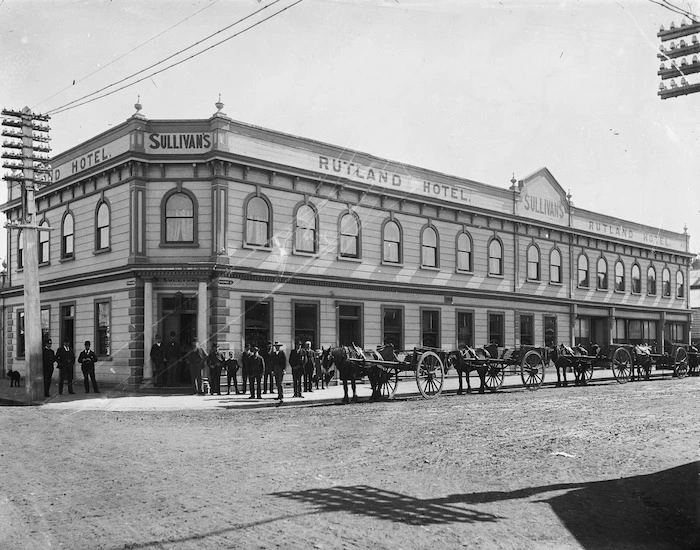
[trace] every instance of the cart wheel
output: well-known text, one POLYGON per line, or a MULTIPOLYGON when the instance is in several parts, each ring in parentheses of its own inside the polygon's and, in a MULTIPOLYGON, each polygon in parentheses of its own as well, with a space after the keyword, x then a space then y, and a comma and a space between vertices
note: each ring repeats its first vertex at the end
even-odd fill
POLYGON ((393 371, 387 371, 382 373, 381 377, 380 386, 380 390, 382 399, 392 399, 395 395, 398 385, 399 381, 398 376, 398 369, 393 371))
POLYGON ((688 354, 685 348, 681 347, 678 347, 675 353, 674 358, 674 376, 677 376, 679 378, 683 378, 687 375, 688 371, 688 354))
POLYGON ((540 354, 536 350, 531 350, 526 353, 521 362, 521 374, 522 382, 528 390, 535 390, 539 389, 543 382, 545 377, 545 364, 540 354))
POLYGON ((594 368, 592 364, 588 364, 586 369, 584 373, 585 379, 586 382, 590 382, 592 380, 593 376, 593 372, 594 368))
POLYGON ((492 392, 495 392, 502 387, 504 380, 504 370, 502 365, 489 362, 487 364, 487 369, 485 375, 485 384, 487 389, 492 392))
POLYGON ((423 397, 428 398, 436 397, 440 394, 443 388, 444 378, 444 366, 439 356, 434 351, 426 351, 420 355, 416 369, 416 380, 418 388, 423 397))
POLYGON ((628 350, 624 348, 618 348, 613 352, 612 365, 612 371, 619 384, 625 383, 631 380, 633 367, 632 364, 632 358, 628 350))

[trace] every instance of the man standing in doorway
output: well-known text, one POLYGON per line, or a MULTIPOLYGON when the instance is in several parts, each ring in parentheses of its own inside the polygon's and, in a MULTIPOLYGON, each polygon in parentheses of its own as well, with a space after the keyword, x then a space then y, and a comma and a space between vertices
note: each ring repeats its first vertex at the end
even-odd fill
POLYGON ((166 346, 165 355, 165 365, 167 382, 168 386, 176 386, 179 382, 179 374, 178 369, 181 352, 179 344, 176 340, 176 333, 172 330, 170 333, 170 340, 166 346))
POLYGON ((156 335, 154 343, 150 351, 150 356, 153 370, 154 382, 154 387, 160 387, 164 386, 165 358, 165 346, 164 346, 160 335, 156 335))
POLYGON ((55 354, 51 348, 52 340, 47 339, 42 350, 43 368, 44 392, 44 397, 50 397, 50 389, 54 368, 53 366, 56 361, 55 354))
POLYGON ((94 351, 90 349, 91 345, 91 341, 85 341, 85 349, 80 354, 77 361, 80 363, 84 378, 85 393, 89 393, 90 389, 90 379, 95 393, 100 393, 95 377, 95 364, 97 361, 97 357, 94 351))
POLYGON ((75 356, 73 351, 70 346, 70 342, 66 339, 64 339, 64 344, 56 351, 56 361, 60 372, 59 379, 59 394, 63 394, 63 386, 65 381, 67 384, 69 394, 73 394, 73 372, 75 361, 75 356))
POLYGON ((313 360, 314 352, 311 341, 306 341, 301 355, 303 367, 303 378, 304 392, 312 392, 313 390, 312 385, 315 366, 313 360))

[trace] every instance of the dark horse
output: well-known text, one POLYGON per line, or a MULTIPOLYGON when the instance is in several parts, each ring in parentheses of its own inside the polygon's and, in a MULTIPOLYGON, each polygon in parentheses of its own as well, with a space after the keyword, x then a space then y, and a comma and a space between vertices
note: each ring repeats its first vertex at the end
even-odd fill
POLYGON ((348 388, 348 382, 350 382, 353 394, 351 402, 356 403, 358 399, 356 391, 356 378, 359 376, 367 376, 370 382, 372 389, 372 396, 370 400, 378 400, 381 396, 380 382, 381 378, 379 369, 369 364, 364 364, 365 355, 363 350, 353 345, 353 347, 346 346, 330 347, 322 350, 321 361, 324 368, 328 373, 333 365, 337 368, 339 378, 342 382, 344 391, 343 403, 350 403, 348 388), (355 359, 351 361, 350 358, 355 359), (362 362, 356 360, 363 360, 362 362))
POLYGON ((456 394, 460 395, 464 393, 462 378, 464 373, 467 384, 467 393, 471 393, 470 377, 469 373, 475 369, 479 376, 481 385, 478 391, 481 395, 485 393, 486 381, 486 375, 489 368, 488 360, 490 356, 489 352, 482 348, 475 349, 470 347, 463 343, 460 343, 457 351, 453 351, 448 354, 447 361, 447 365, 448 371, 452 366, 457 371, 459 380, 459 387, 456 394))
POLYGON ((593 344, 590 350, 580 345, 572 347, 562 344, 560 344, 552 348, 549 348, 550 356, 550 360, 554 363, 557 374, 557 380, 556 387, 567 387, 568 383, 566 373, 568 367, 572 367, 575 379, 574 386, 587 385, 587 371, 593 368, 594 358, 598 355, 599 349, 598 345, 593 344))

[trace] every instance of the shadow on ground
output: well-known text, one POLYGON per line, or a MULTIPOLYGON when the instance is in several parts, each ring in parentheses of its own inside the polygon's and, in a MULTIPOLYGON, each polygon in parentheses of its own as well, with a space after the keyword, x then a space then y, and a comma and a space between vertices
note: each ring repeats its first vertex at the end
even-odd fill
POLYGON ((342 512, 411 525, 508 521, 503 517, 478 511, 478 505, 520 499, 548 503, 569 531, 585 549, 700 549, 700 461, 685 465, 651 474, 604 481, 576 484, 558 484, 522 489, 510 492, 489 492, 456 494, 434 499, 421 499, 364 485, 274 493, 273 496, 292 499, 316 506, 319 512, 342 512))

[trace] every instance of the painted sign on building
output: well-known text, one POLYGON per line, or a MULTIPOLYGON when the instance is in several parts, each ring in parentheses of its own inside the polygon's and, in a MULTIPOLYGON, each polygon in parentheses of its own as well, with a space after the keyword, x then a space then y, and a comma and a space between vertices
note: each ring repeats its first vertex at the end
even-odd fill
POLYGON ((543 172, 527 180, 522 184, 515 208, 516 215, 544 222, 568 226, 568 204, 565 196, 558 184, 549 180, 543 172))
POLYGON ((69 176, 75 175, 105 163, 111 159, 129 150, 129 136, 125 135, 107 144, 93 149, 86 153, 68 160, 53 168, 52 174, 54 183, 69 176))
POLYGON ((170 154, 194 153, 210 151, 213 141, 211 132, 195 132, 193 133, 151 133, 147 134, 146 143, 145 147, 148 152, 163 154, 163 153, 170 154))

